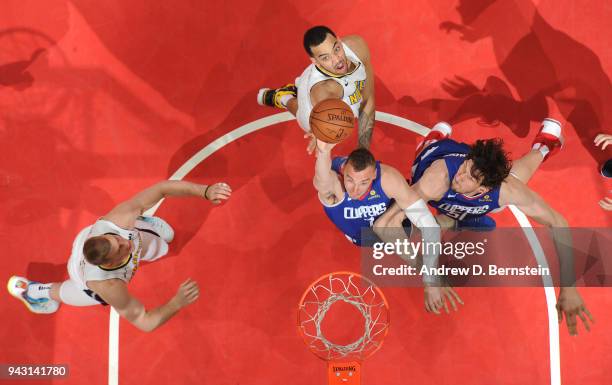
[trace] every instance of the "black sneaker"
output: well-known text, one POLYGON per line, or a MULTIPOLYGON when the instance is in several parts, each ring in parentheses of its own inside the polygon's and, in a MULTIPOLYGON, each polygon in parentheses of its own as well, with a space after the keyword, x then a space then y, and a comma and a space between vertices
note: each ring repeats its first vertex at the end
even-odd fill
POLYGON ((263 88, 259 90, 257 97, 257 101, 259 105, 279 108, 284 109, 287 107, 280 103, 280 97, 287 95, 291 95, 297 98, 297 87, 293 84, 288 84, 284 86, 276 89, 263 88))

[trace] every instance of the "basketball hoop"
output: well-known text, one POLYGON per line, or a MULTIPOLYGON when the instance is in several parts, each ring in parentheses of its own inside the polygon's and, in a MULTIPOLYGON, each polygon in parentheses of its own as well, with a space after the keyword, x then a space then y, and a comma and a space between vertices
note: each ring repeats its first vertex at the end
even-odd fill
POLYGON ((335 385, 360 384, 360 363, 380 349, 388 332, 390 318, 388 303, 381 290, 370 280, 356 273, 348 272, 335 272, 324 275, 311 284, 301 298, 298 308, 298 331, 309 349, 318 357, 328 362, 328 384, 335 385), (358 318, 363 318, 356 322, 349 322, 358 318))

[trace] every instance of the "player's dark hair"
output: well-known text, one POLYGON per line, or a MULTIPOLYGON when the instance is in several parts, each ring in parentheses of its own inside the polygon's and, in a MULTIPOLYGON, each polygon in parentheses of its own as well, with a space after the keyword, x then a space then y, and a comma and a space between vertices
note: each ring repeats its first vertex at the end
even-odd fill
POLYGON ((313 55, 311 47, 317 46, 323 42, 326 38, 327 34, 331 34, 332 36, 336 37, 336 35, 332 30, 325 26, 315 26, 306 31, 304 35, 303 44, 305 49, 308 54, 312 57, 313 55))
POLYGON ((374 157, 372 153, 368 150, 364 148, 358 148, 350 153, 347 159, 347 164, 351 165, 355 171, 361 171, 371 166, 375 166, 376 162, 374 157))
POLYGON ((472 169, 470 171, 472 176, 478 178, 482 178, 481 184, 486 187, 491 188, 499 187, 509 174, 512 166, 508 153, 503 148, 503 140, 495 137, 494 139, 478 140, 472 145, 469 153, 466 158, 473 161, 472 169))
POLYGON ((108 255, 111 249, 111 245, 109 240, 101 236, 98 236, 87 239, 83 247, 83 251, 86 261, 96 266, 104 264, 108 262, 108 255))

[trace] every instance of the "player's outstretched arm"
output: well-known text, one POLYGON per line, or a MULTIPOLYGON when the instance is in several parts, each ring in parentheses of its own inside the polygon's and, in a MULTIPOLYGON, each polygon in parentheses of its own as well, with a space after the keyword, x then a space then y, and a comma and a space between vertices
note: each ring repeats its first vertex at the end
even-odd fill
POLYGON ((358 141, 360 146, 369 149, 375 120, 375 78, 374 71, 372 66, 369 48, 364 39, 356 35, 343 37, 342 41, 348 45, 355 53, 363 63, 366 71, 366 79, 364 88, 362 92, 362 104, 358 122, 358 132, 359 136, 358 141))
POLYGON ((557 304, 558 318, 560 323, 565 318, 570 335, 577 335, 577 316, 581 319, 586 329, 590 331, 590 325, 594 320, 577 290, 575 286, 575 277, 573 252, 571 232, 566 219, 549 205, 537 194, 523 183, 514 178, 509 178, 502 185, 500 196, 500 205, 507 205, 512 204, 519 208, 523 213, 537 222, 551 228, 554 242, 560 265, 560 292, 557 304))
POLYGON ((344 192, 341 184, 332 168, 331 151, 336 144, 332 144, 326 143, 317 139, 316 153, 315 172, 313 183, 321 199, 327 204, 331 205, 338 202, 344 195, 344 192))
MULTIPOLYGON (((390 166, 383 166, 382 184, 385 191, 389 197, 394 198, 411 222, 420 229, 423 241, 427 243, 439 243, 441 236, 440 228, 435 219, 429 210, 426 203, 414 189, 410 187, 400 172, 390 166)), ((443 308, 449 314, 448 301, 456 312, 457 309, 456 302, 463 304, 462 300, 454 290, 435 278, 424 276, 425 310, 439 315, 443 308)), ((423 254, 423 264, 429 269, 438 267, 438 260, 437 247, 428 247, 423 254)))
POLYGON ((216 204, 228 199, 231 195, 231 187, 225 183, 218 183, 211 185, 205 185, 184 181, 167 180, 158 183, 140 192, 130 199, 119 204, 103 217, 122 227, 128 228, 133 227, 135 221, 137 217, 156 204, 162 199, 169 196, 193 196, 205 198, 216 204))
POLYGON ((127 286, 123 281, 116 279, 102 281, 89 281, 88 286, 97 293, 100 297, 117 311, 120 315, 126 319, 141 331, 150 332, 156 329, 178 313, 180 309, 194 302, 199 296, 199 288, 196 282, 191 280, 185 281, 179 288, 176 295, 165 304, 149 311, 146 310, 143 304, 129 293, 127 286))

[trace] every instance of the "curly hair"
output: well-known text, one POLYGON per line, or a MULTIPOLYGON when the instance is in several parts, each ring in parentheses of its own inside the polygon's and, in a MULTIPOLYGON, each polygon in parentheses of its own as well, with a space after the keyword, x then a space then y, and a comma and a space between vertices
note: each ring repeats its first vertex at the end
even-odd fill
POLYGON ((480 179, 483 186, 490 188, 498 188, 509 174, 513 163, 509 160, 509 154, 503 148, 503 140, 499 138, 494 139, 478 140, 470 147, 470 151, 466 158, 472 160, 473 164, 470 171, 473 176, 480 179))

